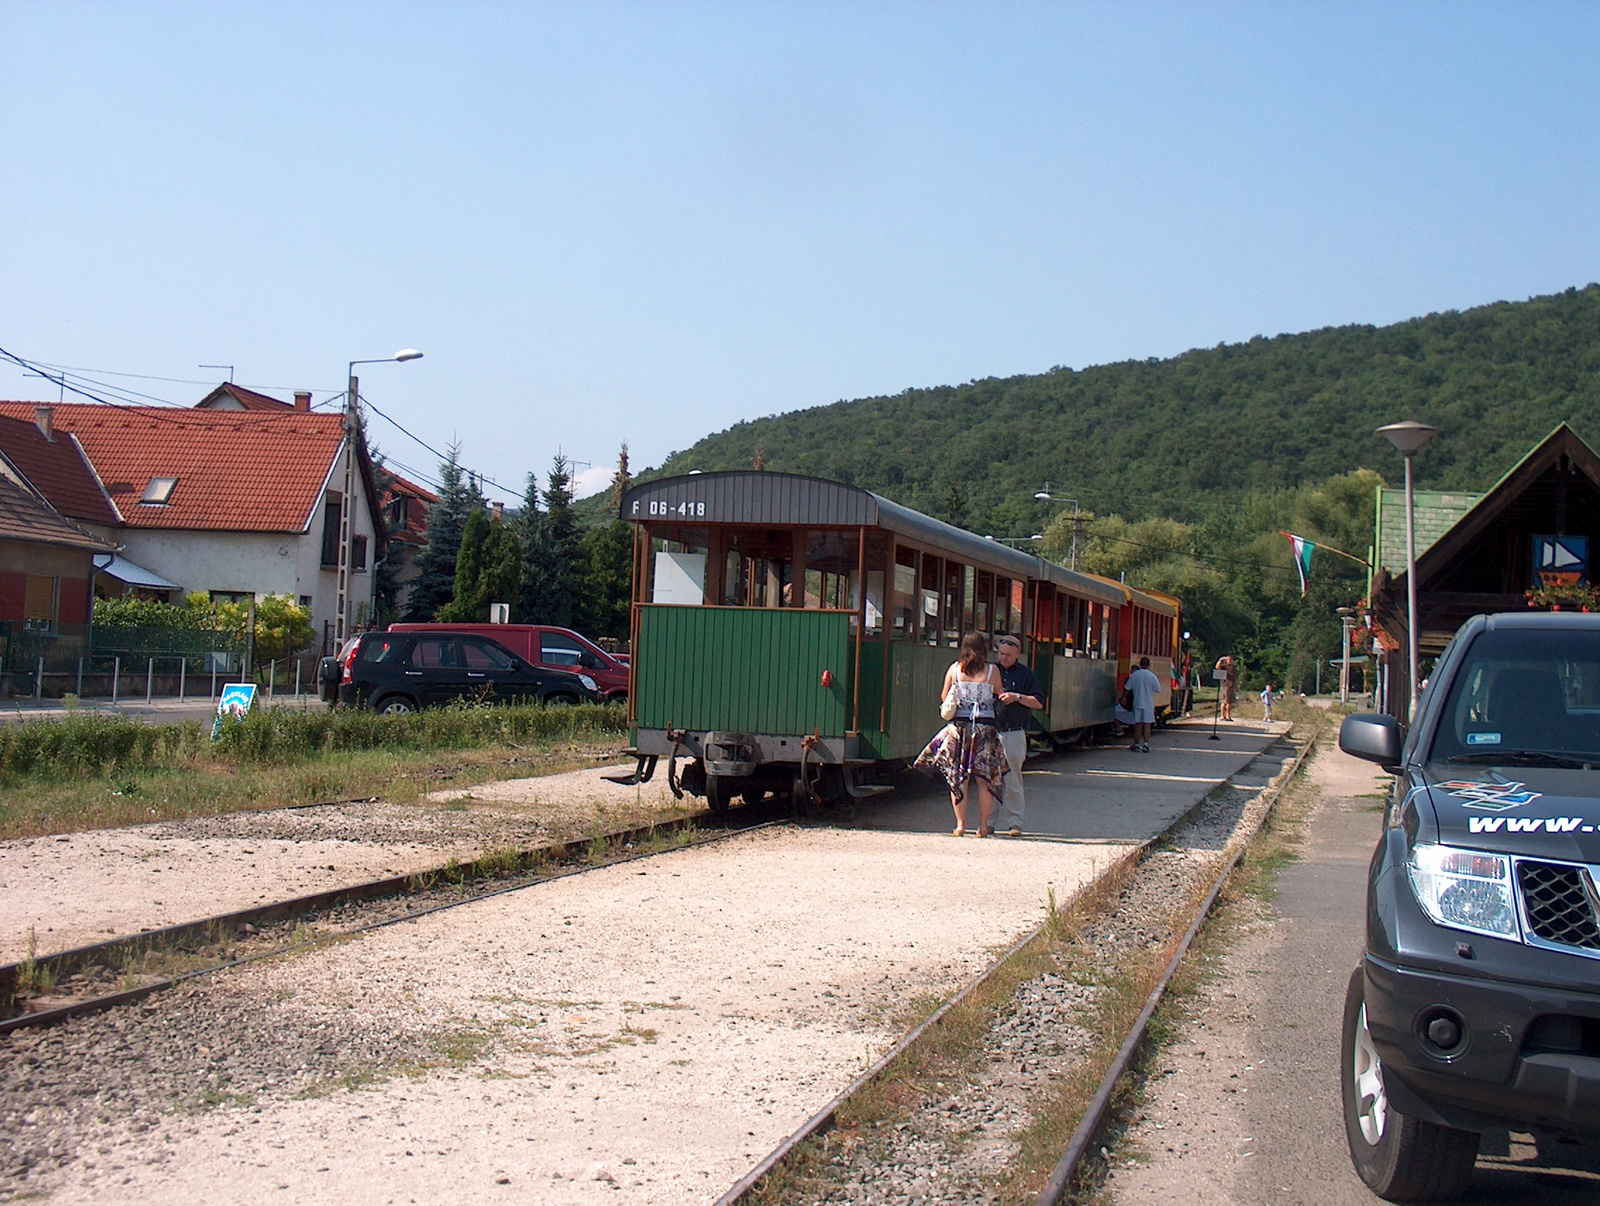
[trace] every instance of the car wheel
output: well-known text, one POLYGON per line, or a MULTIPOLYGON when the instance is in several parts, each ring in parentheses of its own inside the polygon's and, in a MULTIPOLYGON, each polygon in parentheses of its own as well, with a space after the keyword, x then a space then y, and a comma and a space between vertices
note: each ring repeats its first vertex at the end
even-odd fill
POLYGON ((417 710, 416 704, 406 696, 391 695, 381 699, 373 706, 378 713, 388 715, 402 715, 411 713, 417 710))
POLYGON ((1364 993, 1364 971, 1359 966, 1350 978, 1346 996, 1341 1051, 1341 1082, 1348 1145, 1357 1174, 1376 1195, 1387 1200, 1413 1202, 1446 1200, 1462 1192, 1471 1181, 1480 1135, 1399 1114, 1387 1097, 1381 1060, 1368 1030, 1364 993))
POLYGON ((548 705, 571 706, 576 706, 580 702, 577 697, 566 694, 557 694, 555 695, 547 696, 544 701, 548 705))

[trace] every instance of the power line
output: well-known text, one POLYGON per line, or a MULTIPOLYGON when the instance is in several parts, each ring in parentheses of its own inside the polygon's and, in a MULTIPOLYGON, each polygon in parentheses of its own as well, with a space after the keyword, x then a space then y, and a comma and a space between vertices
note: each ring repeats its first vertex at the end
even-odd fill
MULTIPOLYGON (((374 413, 423 448, 444 461, 451 459, 449 455, 442 452, 417 436, 371 403, 364 395, 359 399, 374 413)), ((480 482, 488 485, 515 499, 520 499, 524 492, 506 487, 490 478, 463 465, 463 470, 471 474, 480 482)))

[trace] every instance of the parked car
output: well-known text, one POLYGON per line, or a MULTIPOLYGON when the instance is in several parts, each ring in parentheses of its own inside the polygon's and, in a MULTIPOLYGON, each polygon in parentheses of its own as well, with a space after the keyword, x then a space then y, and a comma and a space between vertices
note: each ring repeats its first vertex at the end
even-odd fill
POLYGON ((605 652, 588 639, 569 629, 554 626, 511 624, 440 624, 396 623, 389 626, 390 632, 452 632, 484 636, 503 645, 525 661, 544 670, 586 674, 594 679, 609 702, 625 702, 629 689, 629 667, 625 661, 605 652))
POLYGON ((353 637, 346 640, 336 655, 319 659, 318 667, 318 693, 323 702, 337 705, 345 658, 358 639, 353 637))
POLYGON ((1600 661, 1600 614, 1523 613, 1475 617, 1460 629, 1437 664, 1408 734, 1392 716, 1358 715, 1344 719, 1340 748, 1397 773, 1369 876, 1365 957, 1349 981, 1345 1008, 1341 1076, 1348 1143, 1357 1172, 1376 1193, 1391 1200, 1438 1200, 1467 1186, 1483 1131, 1506 1129, 1534 1133, 1543 1158, 1560 1152, 1562 1142, 1600 1139, 1600 661))
POLYGON ((533 701, 569 704, 604 702, 604 695, 591 675, 532 666, 501 644, 473 633, 433 632, 368 632, 353 640, 343 658, 338 700, 345 705, 370 707, 384 713, 402 713, 460 699, 500 702, 533 701))

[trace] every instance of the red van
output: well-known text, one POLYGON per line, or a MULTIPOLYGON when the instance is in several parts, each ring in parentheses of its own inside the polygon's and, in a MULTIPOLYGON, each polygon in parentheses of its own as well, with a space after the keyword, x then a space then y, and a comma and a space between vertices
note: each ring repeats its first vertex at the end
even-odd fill
POLYGON ((388 631, 399 632, 435 631, 479 635, 491 638, 531 664, 543 668, 570 673, 583 673, 594 679, 607 702, 625 702, 629 692, 629 667, 582 636, 565 628, 537 625, 472 623, 460 624, 417 623, 393 623, 388 631))

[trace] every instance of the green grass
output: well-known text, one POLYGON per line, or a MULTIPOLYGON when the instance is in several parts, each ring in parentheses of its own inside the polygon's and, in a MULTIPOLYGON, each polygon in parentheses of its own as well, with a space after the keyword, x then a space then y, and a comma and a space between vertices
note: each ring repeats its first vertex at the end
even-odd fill
POLYGON ((459 706, 393 717, 350 711, 265 710, 227 728, 216 742, 198 722, 158 726, 119 716, 85 713, 0 726, 0 839, 378 796, 406 803, 447 785, 562 771, 593 764, 592 754, 621 745, 626 719, 621 707, 459 706))

